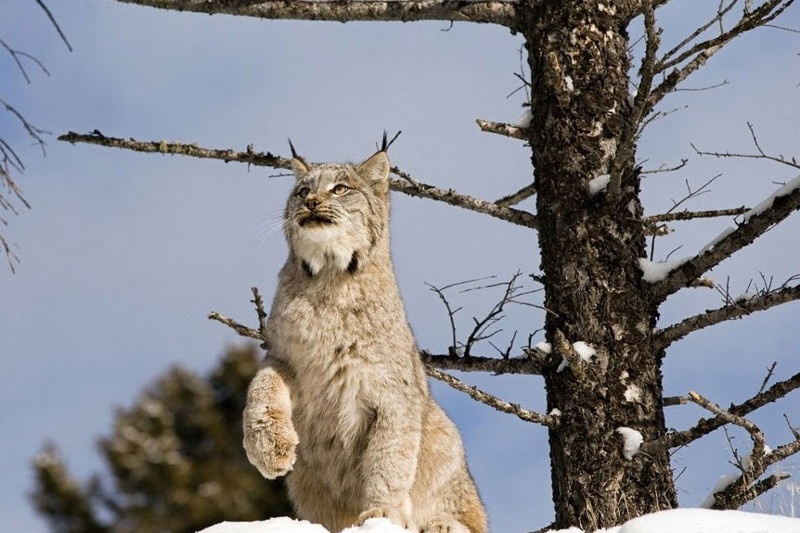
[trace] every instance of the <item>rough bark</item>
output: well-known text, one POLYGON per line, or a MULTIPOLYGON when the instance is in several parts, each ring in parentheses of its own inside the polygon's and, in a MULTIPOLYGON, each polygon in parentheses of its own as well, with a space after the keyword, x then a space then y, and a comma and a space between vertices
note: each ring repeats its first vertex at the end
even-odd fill
POLYGON ((615 429, 625 426, 640 431, 646 441, 665 435, 659 353, 654 347, 652 333, 658 310, 645 291, 636 259, 644 256, 645 243, 639 198, 639 179, 630 149, 624 155, 617 150, 633 111, 628 103, 629 71, 627 21, 639 2, 614 2, 611 7, 593 1, 549 2, 524 12, 518 28, 526 38, 532 77, 532 120, 529 130, 534 162, 538 228, 546 290, 546 334, 554 349, 544 372, 549 408, 561 410, 560 425, 549 430, 552 479, 557 527, 578 526, 588 531, 611 526, 648 512, 677 506, 668 453, 662 449, 627 461, 622 455, 622 439, 615 429), (589 180, 621 168, 619 194, 600 193, 592 197, 588 189, 589 180), (596 348, 596 354, 588 363, 575 355, 571 344, 581 340, 596 348), (563 358, 571 365, 558 371, 563 358))

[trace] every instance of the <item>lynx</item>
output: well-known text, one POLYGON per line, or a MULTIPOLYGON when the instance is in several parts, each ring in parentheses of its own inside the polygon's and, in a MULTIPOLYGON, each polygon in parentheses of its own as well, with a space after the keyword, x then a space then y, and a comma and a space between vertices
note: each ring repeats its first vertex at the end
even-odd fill
POLYGON ((392 267, 389 238, 389 164, 385 135, 383 147, 360 165, 336 164, 310 165, 292 150, 296 183, 285 208, 284 227, 290 254, 280 273, 278 288, 267 323, 268 355, 250 385, 243 418, 245 451, 262 475, 271 479, 288 474, 287 487, 298 517, 315 522, 335 532, 379 516, 410 530, 426 533, 486 533, 486 514, 466 464, 462 442, 456 427, 430 396, 422 363, 406 317, 392 267))

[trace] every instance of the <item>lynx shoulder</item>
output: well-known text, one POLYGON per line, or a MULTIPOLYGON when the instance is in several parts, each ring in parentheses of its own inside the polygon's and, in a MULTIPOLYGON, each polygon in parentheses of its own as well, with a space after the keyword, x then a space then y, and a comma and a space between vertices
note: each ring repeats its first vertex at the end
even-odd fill
POLYGON ((284 225, 289 250, 267 324, 269 354, 250 386, 244 416, 244 445, 249 459, 266 478, 287 475, 288 492, 299 517, 322 524, 334 533, 372 517, 384 517, 411 530, 426 533, 484 533, 487 529, 485 511, 467 467, 461 438, 455 426, 430 396, 422 363, 406 317, 392 267, 389 242, 389 163, 385 146, 360 165, 336 164, 310 165, 292 151, 296 183, 285 208, 284 225))

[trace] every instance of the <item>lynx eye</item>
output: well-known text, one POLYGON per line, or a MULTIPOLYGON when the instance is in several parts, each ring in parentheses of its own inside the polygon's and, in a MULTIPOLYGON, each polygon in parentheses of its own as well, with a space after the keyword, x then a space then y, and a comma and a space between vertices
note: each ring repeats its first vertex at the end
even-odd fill
POLYGON ((351 189, 346 185, 342 184, 338 184, 333 187, 332 192, 337 195, 341 195, 345 193, 351 189))
POLYGON ((305 199, 310 193, 310 188, 306 187, 301 187, 297 192, 297 194, 301 199, 305 199))

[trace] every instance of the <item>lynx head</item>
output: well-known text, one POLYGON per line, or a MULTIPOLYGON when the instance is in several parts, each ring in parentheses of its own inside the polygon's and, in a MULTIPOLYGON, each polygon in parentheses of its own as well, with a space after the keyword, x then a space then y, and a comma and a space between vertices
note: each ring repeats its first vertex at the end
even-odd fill
POLYGON ((288 200, 284 216, 286 236, 293 256, 309 277, 313 277, 325 270, 354 274, 373 258, 376 246, 388 247, 387 237, 389 212, 389 182, 388 177, 390 166, 384 147, 359 165, 341 164, 309 165, 292 150, 294 156, 292 162, 296 179, 296 184, 288 200))

